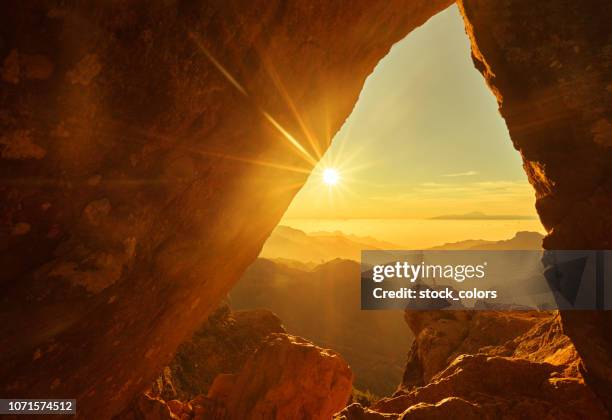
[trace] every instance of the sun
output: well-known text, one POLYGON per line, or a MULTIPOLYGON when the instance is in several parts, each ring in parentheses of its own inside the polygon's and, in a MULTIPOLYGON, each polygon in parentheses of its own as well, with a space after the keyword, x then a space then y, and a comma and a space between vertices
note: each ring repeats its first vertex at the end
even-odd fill
POLYGON ((328 168, 324 170, 323 175, 323 182, 329 186, 332 186, 337 184, 340 178, 337 170, 332 168, 328 168))

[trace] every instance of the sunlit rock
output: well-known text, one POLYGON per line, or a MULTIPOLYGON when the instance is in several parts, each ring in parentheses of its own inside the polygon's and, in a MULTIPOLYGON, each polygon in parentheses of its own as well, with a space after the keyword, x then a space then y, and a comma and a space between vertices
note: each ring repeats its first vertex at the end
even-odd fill
POLYGON ((327 420, 346 405, 352 390, 352 374, 346 362, 336 353, 330 350, 322 349, 301 338, 285 334, 272 334, 248 361, 240 372, 234 375, 223 375, 217 378, 210 389, 208 397, 223 403, 230 419, 293 419, 304 418, 316 420, 327 420))

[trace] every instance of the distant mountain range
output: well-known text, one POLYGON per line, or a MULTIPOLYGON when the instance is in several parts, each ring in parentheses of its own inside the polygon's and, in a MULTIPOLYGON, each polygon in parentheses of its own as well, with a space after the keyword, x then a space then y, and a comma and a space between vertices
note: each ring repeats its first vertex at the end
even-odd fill
POLYGON ((484 213, 480 212, 470 212, 468 213, 453 215, 444 215, 433 217, 432 216, 431 220, 531 220, 536 218, 534 216, 514 215, 488 215, 484 213))
POLYGON ((451 243, 448 243, 430 248, 432 250, 537 250, 542 249, 542 245, 543 235, 537 232, 521 231, 516 233, 512 239, 498 241, 476 240, 468 240, 451 243))
MULTIPOLYGON (((412 342, 412 335, 404 321, 402 311, 361 311, 360 306, 360 263, 360 253, 362 249, 399 249, 397 245, 370 238, 344 234, 340 232, 307 234, 302 231, 284 226, 278 226, 269 238, 259 258, 248 269, 230 294, 231 307, 235 309, 249 309, 266 308, 278 315, 289 332, 308 338, 321 346, 335 349, 349 362, 356 376, 355 383, 359 389, 368 389, 378 395, 386 395, 393 392, 402 375, 406 352, 412 342), (312 261, 328 261, 321 264, 312 261)), ((543 236, 536 232, 517 232, 513 238, 499 241, 471 240, 449 243, 431 248, 435 250, 520 250, 540 249, 543 236)))
MULTIPOLYGON (((347 234, 338 231, 332 232, 326 232, 306 233, 300 230, 285 226, 278 226, 267 240, 261 252, 260 257, 278 261, 286 265, 301 269, 311 269, 320 263, 338 258, 356 261, 361 261, 361 251, 365 249, 374 250, 386 250, 403 249, 399 245, 371 238, 347 234)), ((542 235, 536 232, 524 232, 517 232, 512 239, 497 241, 491 241, 474 239, 440 245, 429 249, 446 250, 464 250, 468 249, 489 250, 513 250, 520 249, 524 250, 541 249, 542 235)))
POLYGON ((324 232, 308 233, 286 226, 278 226, 267 240, 259 257, 274 259, 280 258, 306 262, 315 262, 319 263, 336 258, 348 259, 358 261, 361 255, 361 249, 399 249, 398 245, 371 238, 345 234, 341 232, 324 232))

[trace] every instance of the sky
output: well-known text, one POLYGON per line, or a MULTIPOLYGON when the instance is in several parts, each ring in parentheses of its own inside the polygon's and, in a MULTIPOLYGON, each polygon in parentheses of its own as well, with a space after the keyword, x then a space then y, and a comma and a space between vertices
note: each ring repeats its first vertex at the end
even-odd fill
POLYGON ((285 215, 285 219, 300 218, 428 218, 442 215, 480 212, 492 215, 535 216, 533 191, 527 181, 519 154, 512 146, 506 126, 498 112, 496 100, 471 61, 469 41, 456 5, 436 16, 395 45, 390 52, 377 66, 366 82, 354 110, 334 139, 331 146, 296 197, 285 215), (337 184, 330 186, 322 182, 325 168, 335 168, 339 177, 337 184))

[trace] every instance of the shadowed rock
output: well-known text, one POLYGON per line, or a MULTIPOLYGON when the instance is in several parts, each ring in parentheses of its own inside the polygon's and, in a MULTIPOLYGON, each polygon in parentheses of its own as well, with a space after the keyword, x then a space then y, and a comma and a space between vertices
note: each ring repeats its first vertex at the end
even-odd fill
POLYGON ((229 307, 224 305, 215 311, 209 318, 194 334, 190 339, 182 343, 170 364, 155 381, 152 392, 166 400, 178 399, 183 400, 189 400, 201 394, 206 395, 210 386, 217 375, 238 372, 269 334, 285 332, 280 319, 269 310, 230 311, 229 307), (169 385, 170 390, 165 393, 165 384, 169 385))
POLYGON ((0 391, 4 396, 77 398, 79 417, 108 418, 123 409, 171 359, 178 345, 202 323, 253 260, 317 160, 353 108, 366 78, 394 43, 450 4, 451 0, 339 1, 133 1, 101 2, 8 2, 0 15, 0 294, 0 391))
MULTIPOLYGON (((612 19, 612 10, 606 0, 581 2, 546 0, 536 3, 520 0, 507 0, 491 2, 487 0, 459 0, 460 5, 472 43, 472 55, 474 62, 497 97, 501 115, 505 120, 515 148, 521 153, 528 178, 536 193, 536 207, 542 223, 549 233, 542 245, 547 249, 612 249, 612 244, 612 133, 610 129, 612 118, 612 61, 609 23, 612 19)), ((612 337, 608 332, 612 323, 612 311, 587 312, 577 311, 561 313, 565 332, 571 337, 585 364, 585 377, 612 410, 612 337)))

